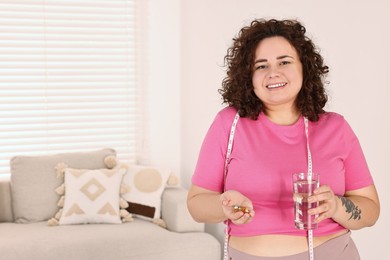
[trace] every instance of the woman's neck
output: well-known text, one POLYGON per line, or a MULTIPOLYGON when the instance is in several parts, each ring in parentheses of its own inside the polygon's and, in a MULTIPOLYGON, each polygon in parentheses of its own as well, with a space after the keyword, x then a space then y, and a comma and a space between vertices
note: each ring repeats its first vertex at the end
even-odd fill
POLYGON ((290 109, 266 109, 265 114, 269 119, 272 122, 279 125, 292 125, 296 123, 300 117, 301 116, 300 112, 296 109, 290 109))

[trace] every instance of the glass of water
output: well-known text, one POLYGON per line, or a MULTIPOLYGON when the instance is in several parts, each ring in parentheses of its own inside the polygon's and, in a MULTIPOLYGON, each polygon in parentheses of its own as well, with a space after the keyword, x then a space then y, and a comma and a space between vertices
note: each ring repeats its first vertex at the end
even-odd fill
POLYGON ((302 230, 316 229, 318 224, 313 221, 319 215, 309 215, 308 210, 318 207, 319 202, 309 203, 307 199, 312 195, 314 190, 319 187, 319 174, 313 173, 310 175, 307 173, 293 173, 293 197, 294 203, 295 227, 302 230))

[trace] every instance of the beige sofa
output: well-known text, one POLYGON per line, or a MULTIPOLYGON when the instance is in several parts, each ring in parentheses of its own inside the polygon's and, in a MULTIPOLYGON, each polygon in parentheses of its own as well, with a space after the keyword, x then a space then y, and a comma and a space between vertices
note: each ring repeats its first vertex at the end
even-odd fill
MULTIPOLYGON (((221 247, 219 242, 212 236, 204 232, 204 225, 194 222, 187 211, 186 202, 187 191, 180 187, 169 187, 164 189, 161 199, 161 218, 166 222, 166 228, 161 227, 149 220, 135 217, 133 221, 119 224, 85 224, 49 226, 47 221, 54 212, 48 212, 47 216, 43 214, 52 202, 44 202, 46 196, 40 196, 35 193, 46 192, 40 185, 57 185, 41 178, 48 178, 44 175, 38 176, 44 171, 41 167, 42 163, 52 164, 59 160, 63 160, 63 155, 49 158, 49 163, 45 157, 31 160, 31 165, 20 165, 20 162, 26 163, 25 158, 17 162, 19 165, 12 166, 16 172, 11 174, 11 178, 7 176, 0 177, 0 260, 43 260, 48 259, 65 260, 90 260, 125 259, 146 260, 157 259, 216 260, 221 259, 221 247), (35 176, 25 176, 27 171, 36 171, 35 176), (27 190, 32 186, 39 186, 36 190, 27 190), (23 175, 28 180, 23 186, 23 175), (21 171, 21 166, 25 172, 21 171)), ((46 169, 51 169, 53 165, 48 165, 46 169)), ((87 167, 82 165, 76 165, 73 167, 87 167)), ((93 156, 102 156, 100 150, 98 154, 93 156)), ((102 165, 94 165, 96 169, 102 165)), ((72 157, 66 159, 72 162, 72 157)), ((108 153, 115 153, 112 149, 108 153)), ((54 198, 54 202, 59 198, 54 198)), ((103 153, 107 153, 106 149, 103 153)))

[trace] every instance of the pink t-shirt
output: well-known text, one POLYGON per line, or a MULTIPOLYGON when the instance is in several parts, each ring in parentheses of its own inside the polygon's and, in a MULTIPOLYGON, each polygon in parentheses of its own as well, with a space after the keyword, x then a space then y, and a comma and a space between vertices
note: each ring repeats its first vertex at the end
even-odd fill
MULTIPOLYGON (((257 120, 243 118, 239 119, 236 129, 226 182, 226 190, 236 190, 251 199, 256 213, 253 220, 249 224, 239 225, 230 224, 232 236, 250 236, 268 234, 307 235, 305 231, 296 229, 294 225, 294 214, 292 194, 292 173, 307 172, 307 151, 303 116, 292 126, 283 126, 272 123, 262 112, 257 120)), ((318 122, 309 122, 309 137, 313 166, 313 172, 320 173, 320 184, 330 186, 336 195, 343 195, 346 191, 358 189, 371 185, 373 181, 357 137, 345 119, 339 114, 329 112, 321 115, 318 122)), ((223 192, 224 166, 229 133, 236 112, 235 108, 227 107, 220 111, 205 136, 192 180, 193 184, 214 191, 223 192)), ((318 224, 318 229, 314 230, 314 236, 333 234, 345 228, 331 219, 326 219, 318 224)))

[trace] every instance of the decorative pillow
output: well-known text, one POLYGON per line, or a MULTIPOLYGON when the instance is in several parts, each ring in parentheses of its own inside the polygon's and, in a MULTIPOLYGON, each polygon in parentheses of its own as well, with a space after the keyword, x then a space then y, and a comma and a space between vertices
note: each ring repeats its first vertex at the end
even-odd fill
POLYGON ((105 168, 104 158, 108 156, 115 156, 116 152, 112 149, 104 149, 100 150, 83 152, 73 152, 41 156, 16 156, 12 158, 10 162, 11 176, 11 185, 13 213, 16 223, 28 223, 41 221, 45 221, 52 217, 58 210, 57 202, 60 197, 53 191, 61 184, 61 180, 56 178, 55 167, 58 163, 62 162, 66 163, 69 167, 84 169, 96 169, 105 168))
POLYGON ((120 197, 121 189, 121 183, 124 175, 127 171, 127 168, 104 169, 93 170, 85 169, 78 169, 66 168, 62 171, 61 167, 65 166, 61 164, 57 166, 57 172, 61 178, 61 172, 64 172, 64 184, 57 188, 56 191, 59 194, 64 194, 59 200, 58 205, 62 208, 56 216, 48 221, 49 225, 81 224, 94 223, 121 223, 123 214, 121 214, 120 205, 124 208, 128 206, 126 202, 124 206, 120 197))
POLYGON ((169 170, 160 168, 137 165, 127 165, 128 173, 124 176, 123 183, 130 188, 128 192, 123 194, 123 198, 127 201, 129 205, 127 211, 138 217, 155 220, 161 218, 161 196, 167 184, 167 181, 171 173, 169 170))

